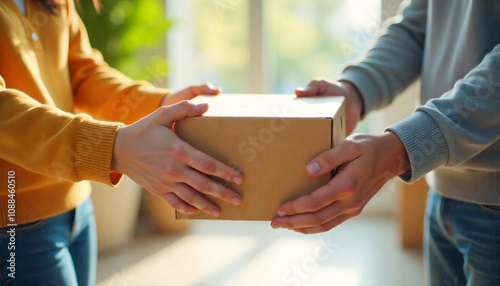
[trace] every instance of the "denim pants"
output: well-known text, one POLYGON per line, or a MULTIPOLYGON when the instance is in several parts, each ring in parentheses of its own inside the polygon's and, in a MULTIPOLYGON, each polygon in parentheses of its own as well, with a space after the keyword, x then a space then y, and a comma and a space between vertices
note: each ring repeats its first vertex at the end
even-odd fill
POLYGON ((491 286, 500 285, 500 206, 484 205, 464 202, 442 197, 434 191, 430 190, 428 196, 425 225, 424 246, 426 281, 427 285, 438 286, 481 286, 486 285, 491 286))
POLYGON ((1 285, 94 285, 96 272, 97 248, 96 229, 92 203, 90 196, 86 201, 74 209, 59 215, 27 224, 19 225, 15 228, 15 278, 8 276, 12 269, 7 269, 10 265, 9 259, 12 251, 7 248, 11 240, 10 228, 0 228, 0 258, 1 274, 0 279, 1 285))

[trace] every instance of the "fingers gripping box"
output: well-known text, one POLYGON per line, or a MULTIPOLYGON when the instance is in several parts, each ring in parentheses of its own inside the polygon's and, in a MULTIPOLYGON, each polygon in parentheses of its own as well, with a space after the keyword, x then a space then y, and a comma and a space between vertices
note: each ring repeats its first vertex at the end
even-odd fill
POLYGON ((180 219, 258 220, 268 221, 275 217, 277 208, 282 203, 310 193, 330 180, 330 174, 315 178, 309 177, 305 171, 306 164, 316 156, 336 145, 345 138, 345 118, 344 97, 322 96, 298 98, 294 95, 272 94, 265 95, 257 94, 222 94, 217 96, 200 96, 190 101, 197 103, 209 103, 209 110, 202 116, 183 119, 176 123, 175 130, 179 137, 199 150, 240 171, 244 176, 242 185, 225 184, 242 195, 242 204, 237 207, 213 198, 208 197, 221 208, 221 215, 217 218, 200 211, 196 214, 188 215, 177 212, 176 217, 180 219))

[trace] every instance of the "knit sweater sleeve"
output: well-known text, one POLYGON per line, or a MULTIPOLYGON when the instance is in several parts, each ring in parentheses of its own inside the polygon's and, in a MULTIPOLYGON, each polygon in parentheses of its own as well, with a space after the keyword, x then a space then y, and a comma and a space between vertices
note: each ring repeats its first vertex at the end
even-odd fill
POLYGON ((75 105, 79 110, 87 113, 98 119, 122 122, 128 124, 132 123, 156 110, 164 96, 173 93, 167 89, 156 88, 144 81, 134 81, 109 66, 103 59, 101 53, 91 47, 86 29, 76 11, 74 1, 68 1, 67 10, 69 25, 69 44, 68 63, 75 105))
POLYGON ((402 14, 389 20, 384 24, 389 24, 385 30, 381 31, 381 35, 359 62, 347 66, 339 79, 350 82, 359 90, 364 102, 364 112, 363 116, 374 110, 382 108, 390 104, 394 98, 419 77, 421 70, 425 39, 427 12, 427 0, 413 0, 403 9, 402 14))
POLYGON ((110 185, 116 185, 122 176, 118 174, 110 174, 110 167, 112 156, 114 140, 117 130, 121 123, 117 123, 98 121, 85 114, 74 115, 63 111, 55 107, 40 103, 26 94, 14 89, 9 89, 3 78, 0 75, 0 138, 0 158, 34 172, 63 180, 75 181, 88 180, 95 181, 110 185))
MULTIPOLYGON (((401 179, 411 183, 428 172, 441 166, 456 167, 485 150, 494 144, 498 144, 500 137, 500 45, 498 45, 484 57, 481 63, 455 84, 453 89, 419 107, 412 116, 388 128, 390 130, 397 134, 405 146, 411 163, 411 171, 404 175, 401 179)), ((488 158, 483 158, 483 168, 490 162, 489 168, 498 169, 498 156, 492 155, 488 158)))

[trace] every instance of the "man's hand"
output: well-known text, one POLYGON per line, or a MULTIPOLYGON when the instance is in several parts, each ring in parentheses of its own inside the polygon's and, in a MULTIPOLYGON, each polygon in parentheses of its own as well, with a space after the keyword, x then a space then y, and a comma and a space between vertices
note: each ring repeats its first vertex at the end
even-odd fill
POLYGON ((287 228, 302 233, 316 233, 328 231, 346 220, 359 214, 368 202, 388 180, 409 170, 408 158, 404 146, 393 132, 387 132, 379 136, 363 134, 357 134, 350 136, 336 147, 323 153, 311 161, 306 168, 308 175, 315 177, 327 174, 337 167, 337 173, 332 180, 309 195, 285 203, 278 208, 278 217, 274 218, 271 223, 272 228, 287 228))
POLYGON ((234 205, 239 205, 241 201, 241 196, 225 186, 212 180, 209 176, 214 176, 231 183, 241 184, 243 178, 240 173, 209 156, 195 149, 185 142, 179 139, 172 129, 175 121, 186 117, 199 116, 207 111, 209 105, 203 104, 195 105, 187 101, 183 101, 177 104, 166 107, 161 107, 155 112, 131 125, 119 128, 115 140, 111 171, 126 174, 138 184, 154 194, 163 198, 173 207, 179 211, 190 214, 197 212, 197 208, 217 217, 220 213, 220 209, 206 197, 206 195, 218 198, 234 205))
POLYGON ((166 95, 163 99, 160 105, 162 106, 166 106, 175 104, 184 100, 189 100, 199 95, 205 94, 206 95, 217 95, 222 92, 222 88, 219 87, 215 88, 210 82, 205 84, 196 86, 191 86, 171 95, 166 95))
POLYGON ((332 95, 345 96, 346 112, 346 129, 348 136, 352 132, 359 121, 363 110, 363 101, 357 89, 349 82, 330 82, 326 80, 317 79, 310 82, 306 88, 297 88, 295 92, 298 97, 305 97, 319 95, 332 95))

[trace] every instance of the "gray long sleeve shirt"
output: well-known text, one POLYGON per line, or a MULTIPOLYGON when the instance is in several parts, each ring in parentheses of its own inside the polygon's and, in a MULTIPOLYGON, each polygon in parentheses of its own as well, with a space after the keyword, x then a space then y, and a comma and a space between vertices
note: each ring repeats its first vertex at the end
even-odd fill
POLYGON ((388 105, 400 93, 420 76, 422 80, 421 104, 411 116, 388 128, 401 139, 409 155, 411 171, 400 177, 410 183, 427 173, 427 183, 443 196, 470 202, 500 205, 500 0, 463 0, 459 1, 425 0, 413 0, 404 9, 401 15, 395 18, 361 61, 346 68, 340 78, 352 83, 359 89, 365 104, 365 114, 388 105))

